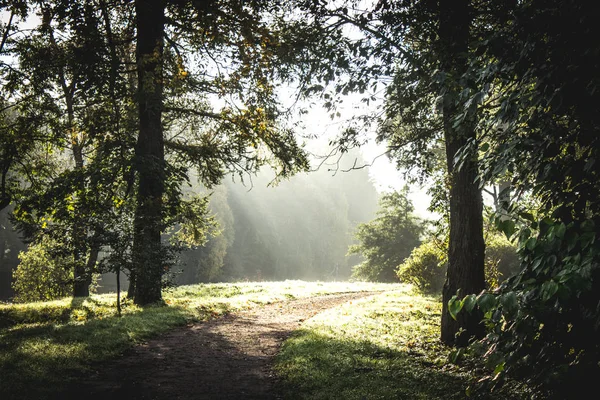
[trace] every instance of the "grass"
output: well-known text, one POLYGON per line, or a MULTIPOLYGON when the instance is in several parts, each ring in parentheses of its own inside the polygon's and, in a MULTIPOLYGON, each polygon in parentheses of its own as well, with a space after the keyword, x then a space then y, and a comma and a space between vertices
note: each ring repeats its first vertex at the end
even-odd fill
MULTIPOLYGON (((303 328, 285 342, 282 351, 277 358, 276 369, 281 378, 285 399, 327 400, 336 399, 352 400, 397 399, 466 399, 467 388, 477 379, 473 372, 446 362, 451 349, 442 345, 438 339, 441 304, 437 298, 429 297, 413 292, 411 287, 405 285, 400 289, 353 302, 327 311, 305 322, 303 328)), ((531 396, 522 386, 512 385, 493 395, 472 393, 480 398, 503 399, 525 399, 531 396)))
POLYGON ((389 289, 397 286, 381 284, 353 283, 313 283, 298 281, 225 284, 205 284, 180 287, 168 292, 164 296, 166 307, 138 307, 132 304, 125 304, 122 317, 116 315, 115 294, 95 295, 88 298, 69 298, 48 302, 0 305, 0 398, 4 400, 13 399, 41 399, 54 396, 78 378, 89 372, 95 363, 107 360, 120 354, 132 346, 174 328, 191 322, 209 319, 226 313, 287 299, 354 291, 368 291, 389 289))

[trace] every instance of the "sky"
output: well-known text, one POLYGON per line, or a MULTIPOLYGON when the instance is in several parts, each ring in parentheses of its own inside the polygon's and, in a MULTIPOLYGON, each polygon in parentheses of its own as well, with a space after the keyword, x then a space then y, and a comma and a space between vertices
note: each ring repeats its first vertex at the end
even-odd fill
MULTIPOLYGON (((317 104, 310 107, 308 113, 302 116, 301 122, 304 127, 302 134, 306 136, 316 136, 307 145, 310 150, 326 147, 328 142, 336 137, 341 131, 350 117, 359 113, 375 111, 376 105, 372 105, 372 109, 366 110, 364 104, 359 102, 360 96, 348 95, 339 111, 341 116, 333 120, 329 117, 329 112, 317 104)), ((366 163, 370 165, 368 168, 373 184, 380 193, 401 189, 406 185, 402 171, 398 171, 394 163, 385 155, 386 149, 385 143, 375 143, 375 126, 372 131, 368 132, 366 137, 369 139, 365 145, 361 146, 360 150, 366 163)), ((422 218, 432 219, 436 217, 428 209, 431 198, 426 192, 428 187, 420 187, 412 185, 409 189, 409 198, 413 203, 415 214, 422 218)), ((315 152, 322 154, 323 150, 315 152)), ((353 159, 346 162, 352 163, 353 159)))
MULTIPOLYGON (((335 120, 330 119, 328 112, 321 106, 317 104, 309 108, 309 113, 303 116, 301 121, 304 126, 301 136, 313 135, 317 137, 313 145, 309 143, 309 148, 313 146, 317 148, 326 146, 327 142, 339 134, 344 125, 344 121, 358 113, 374 111, 377 106, 377 102, 373 102, 369 108, 365 110, 365 104, 361 103, 359 95, 348 95, 339 111, 341 116, 335 120)), ((401 189, 405 184, 402 174, 388 158, 382 154, 386 152, 385 144, 377 144, 374 139, 375 131, 369 133, 370 140, 360 150, 366 163, 370 165, 368 169, 374 185, 379 192, 384 192, 401 189)), ((422 218, 435 218, 427 209, 430 203, 430 198, 426 193, 427 188, 422 188, 411 186, 409 197, 412 201, 415 208, 415 213, 422 218)), ((40 21, 36 15, 31 15, 26 22, 21 22, 22 28, 30 28, 40 21)), ((4 12, 0 14, 0 19, 4 24, 8 19, 8 14, 4 12)), ((282 98, 290 98, 288 90, 282 89, 282 98)), ((300 106, 308 107, 307 103, 300 106)), ((291 98, 296 97, 291 94, 291 98)))

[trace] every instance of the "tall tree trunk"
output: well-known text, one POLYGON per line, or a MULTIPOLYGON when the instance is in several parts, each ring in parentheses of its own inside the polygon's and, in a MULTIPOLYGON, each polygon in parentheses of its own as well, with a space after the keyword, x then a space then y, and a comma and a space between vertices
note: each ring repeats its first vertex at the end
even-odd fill
POLYGON ((161 246, 162 216, 165 172, 164 151, 164 142, 162 126, 163 88, 162 78, 165 13, 165 0, 136 0, 135 5, 137 20, 137 49, 139 124, 139 133, 136 153, 136 167, 139 176, 137 198, 137 205, 134 226, 133 263, 135 274, 134 303, 142 305, 161 301, 161 281, 164 257, 161 246))
MULTIPOLYGON (((74 267, 73 297, 89 297, 89 287, 91 283, 91 272, 87 268, 86 258, 87 248, 86 242, 87 236, 85 227, 81 215, 87 211, 81 209, 85 209, 85 205, 81 204, 84 200, 85 183, 83 179, 83 171, 84 165, 82 148, 78 138, 72 136, 73 155, 75 162, 75 170, 81 174, 77 178, 77 188, 79 192, 79 205, 77 205, 75 219, 73 227, 74 243, 73 253, 75 266, 74 267)), ((68 101, 69 123, 73 130, 72 102, 68 101)), ((75 136, 75 131, 70 133, 75 136)))
POLYGON ((456 152, 476 137, 474 122, 467 120, 454 127, 454 119, 463 108, 457 98, 461 90, 460 77, 467 71, 470 18, 469 0, 457 0, 452 2, 446 1, 439 1, 439 23, 440 49, 442 65, 448 77, 444 90, 444 103, 443 114, 448 174, 450 179, 450 233, 447 276, 443 291, 443 306, 441 326, 441 339, 444 343, 462 346, 467 344, 468 338, 482 334, 481 316, 476 313, 459 313, 457 320, 452 319, 448 311, 448 302, 459 289, 461 296, 480 292, 485 287, 484 264, 484 252, 485 248, 483 236, 482 201, 481 191, 475 181, 477 173, 477 158, 475 153, 459 168, 455 168, 454 161, 456 152))

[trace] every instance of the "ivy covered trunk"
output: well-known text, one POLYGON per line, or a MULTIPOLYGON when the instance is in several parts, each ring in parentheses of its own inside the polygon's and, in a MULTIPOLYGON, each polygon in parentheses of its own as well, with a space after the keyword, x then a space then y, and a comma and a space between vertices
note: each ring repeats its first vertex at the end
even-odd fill
POLYGON ((163 255, 161 243, 163 201, 165 174, 164 143, 162 126, 163 86, 162 78, 165 14, 165 4, 163 0, 136 0, 135 6, 137 19, 137 49, 139 124, 139 133, 136 151, 136 166, 138 177, 137 205, 134 226, 133 263, 135 282, 133 297, 136 304, 142 305, 157 302, 162 299, 161 288, 161 280, 163 269, 163 255))
POLYGON ((442 66, 447 77, 442 90, 444 100, 443 109, 444 131, 446 147, 447 166, 450 186, 449 198, 450 208, 450 232, 447 276, 443 291, 443 305, 441 327, 441 340, 446 344, 464 346, 471 336, 480 336, 483 332, 480 314, 461 312, 455 321, 448 312, 448 302, 460 288, 460 296, 481 292, 485 287, 484 264, 484 252, 485 246, 483 237, 482 200, 481 191, 475 181, 477 174, 477 161, 476 148, 467 156, 461 167, 455 165, 456 153, 476 138, 474 116, 466 114, 459 96, 465 85, 460 78, 467 71, 470 18, 470 9, 468 0, 461 0, 453 2, 440 1, 439 18, 440 49, 442 66), (457 118, 462 113, 461 123, 457 123, 457 118))

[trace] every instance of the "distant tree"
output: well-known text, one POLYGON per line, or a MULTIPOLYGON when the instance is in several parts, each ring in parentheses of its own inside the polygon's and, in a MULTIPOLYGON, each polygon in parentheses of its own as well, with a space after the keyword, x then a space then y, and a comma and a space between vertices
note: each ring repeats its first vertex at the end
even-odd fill
MULTIPOLYGON (((319 170, 305 174, 301 173, 280 182, 276 185, 269 185, 273 176, 266 169, 252 178, 252 187, 227 181, 228 201, 235 223, 231 228, 234 234, 233 243, 227 251, 222 279, 303 279, 336 280, 347 279, 351 274, 351 259, 346 256, 348 246, 354 242, 352 232, 358 223, 367 221, 374 216, 377 205, 378 194, 366 169, 347 171, 331 171, 323 165, 319 170)), ((353 150, 340 163, 341 169, 348 169, 356 162, 363 164, 359 151, 353 150)), ((354 256, 355 260, 360 260, 360 256, 354 256)))
POLYGON ((220 185, 213 190, 210 194, 209 201, 209 209, 214 218, 216 225, 208 233, 204 243, 193 246, 189 249, 182 251, 179 257, 178 264, 175 268, 181 272, 177 272, 176 281, 179 284, 189 284, 201 282, 211 282, 216 280, 223 275, 223 269, 225 262, 225 258, 229 249, 233 243, 235 232, 235 226, 232 212, 228 202, 228 194, 226 185, 220 185))
POLYGON ((380 201, 380 208, 375 219, 367 223, 360 224, 357 229, 356 234, 359 244, 351 246, 349 250, 349 254, 361 254, 366 260, 353 269, 353 277, 359 279, 389 282, 397 281, 396 270, 420 243, 420 237, 423 232, 423 226, 420 220, 413 215, 413 205, 407 197, 408 189, 406 188, 400 192, 394 192, 383 195, 380 201))

